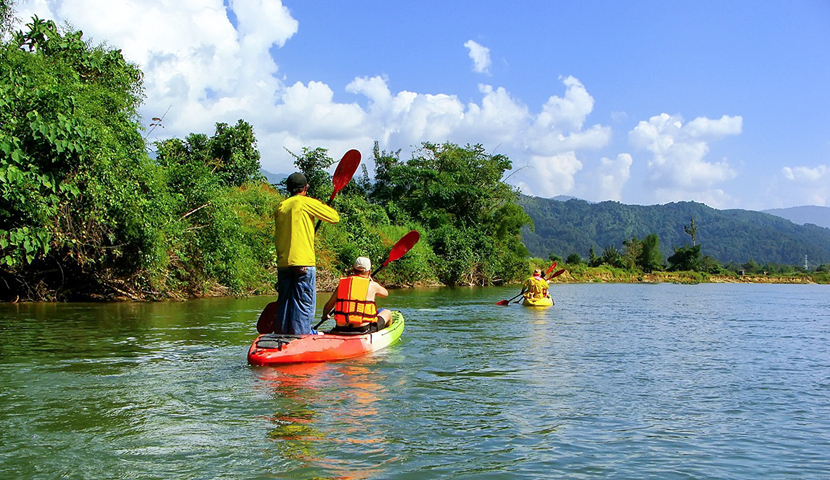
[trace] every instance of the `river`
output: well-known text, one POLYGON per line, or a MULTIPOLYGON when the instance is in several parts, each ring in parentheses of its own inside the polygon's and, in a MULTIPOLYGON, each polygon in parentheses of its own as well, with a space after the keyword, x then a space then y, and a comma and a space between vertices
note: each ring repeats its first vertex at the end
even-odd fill
POLYGON ((349 361, 279 367, 251 367, 245 362, 259 312, 271 298, 212 299, 175 303, 49 304, 0 304, 0 479, 265 479, 274 478, 497 479, 582 478, 645 479, 830 479, 830 286, 731 284, 570 284, 551 287, 557 305, 544 309, 495 305, 517 293, 517 288, 496 288, 396 290, 385 303, 403 311, 407 324, 400 342, 383 351, 349 361))

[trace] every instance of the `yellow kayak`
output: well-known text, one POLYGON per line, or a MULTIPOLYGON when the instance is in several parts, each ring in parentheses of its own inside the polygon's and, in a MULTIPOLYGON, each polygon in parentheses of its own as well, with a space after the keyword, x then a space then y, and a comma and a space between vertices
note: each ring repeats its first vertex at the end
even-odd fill
POLYGON ((522 305, 531 307, 535 307, 552 306, 554 303, 552 297, 542 297, 537 299, 533 299, 525 298, 523 300, 522 305))

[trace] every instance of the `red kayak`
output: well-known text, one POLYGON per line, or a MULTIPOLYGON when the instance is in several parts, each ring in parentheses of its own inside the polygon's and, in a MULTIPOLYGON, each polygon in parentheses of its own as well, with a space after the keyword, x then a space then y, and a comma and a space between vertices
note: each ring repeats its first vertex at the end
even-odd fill
POLYGON ((248 363, 260 366, 295 363, 334 361, 353 357, 380 350, 396 342, 400 337, 404 329, 404 317, 399 311, 392 311, 392 324, 381 330, 376 332, 361 334, 338 334, 326 333, 322 335, 300 335, 266 334, 259 335, 250 348, 248 354, 248 363))

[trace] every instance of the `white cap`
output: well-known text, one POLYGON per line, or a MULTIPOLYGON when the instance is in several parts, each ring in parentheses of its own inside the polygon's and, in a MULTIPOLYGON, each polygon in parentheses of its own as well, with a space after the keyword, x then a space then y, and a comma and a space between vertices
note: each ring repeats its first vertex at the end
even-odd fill
POLYGON ((365 257, 358 257, 355 261, 354 268, 355 270, 366 271, 371 271, 371 262, 369 258, 365 257))

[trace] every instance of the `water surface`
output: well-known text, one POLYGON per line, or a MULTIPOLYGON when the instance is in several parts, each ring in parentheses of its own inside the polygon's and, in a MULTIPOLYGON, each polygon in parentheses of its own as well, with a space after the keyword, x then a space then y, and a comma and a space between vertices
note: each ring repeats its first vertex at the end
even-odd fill
POLYGON ((279 367, 249 367, 245 360, 259 313, 270 298, 200 300, 181 303, 133 304, 0 304, 0 478, 180 478, 184 479, 349 478, 614 478, 621 479, 774 478, 830 479, 830 287, 805 285, 623 285, 554 285, 555 307, 543 309, 494 305, 516 294, 516 288, 395 290, 388 302, 403 312, 408 322, 401 342, 380 353, 343 362, 279 367))

